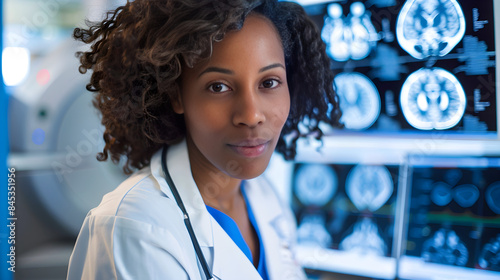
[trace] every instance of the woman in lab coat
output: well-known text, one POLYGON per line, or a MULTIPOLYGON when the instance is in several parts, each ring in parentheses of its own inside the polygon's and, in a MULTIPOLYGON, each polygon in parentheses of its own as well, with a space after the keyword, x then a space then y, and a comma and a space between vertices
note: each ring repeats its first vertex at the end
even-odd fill
POLYGON ((97 159, 105 160, 110 156, 116 163, 123 155, 128 159, 123 170, 130 174, 133 168, 139 169, 114 190, 104 196, 99 206, 91 210, 85 219, 70 260, 67 279, 305 279, 305 275, 294 257, 295 220, 288 206, 283 204, 266 178, 262 175, 275 148, 289 160, 295 156, 295 142, 303 134, 313 134, 320 139, 319 121, 338 127, 340 114, 324 45, 316 27, 298 4, 273 1, 230 0, 224 1, 176 0, 135 0, 107 14, 109 18, 86 29, 75 29, 74 37, 93 46, 90 50, 79 54, 81 63, 80 71, 93 70, 88 89, 97 92, 94 103, 101 113, 106 145, 97 159))

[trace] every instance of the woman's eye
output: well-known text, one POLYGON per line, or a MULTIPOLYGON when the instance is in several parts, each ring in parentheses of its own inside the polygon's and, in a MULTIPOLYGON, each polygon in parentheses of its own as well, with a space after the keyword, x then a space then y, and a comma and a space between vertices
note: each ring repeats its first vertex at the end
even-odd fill
POLYGON ((218 93, 224 92, 230 90, 230 88, 224 84, 222 83, 212 83, 208 88, 210 91, 218 93))
POLYGON ((262 84, 263 87, 266 88, 273 88, 277 87, 280 83, 280 82, 274 79, 268 79, 270 80, 265 80, 262 84))

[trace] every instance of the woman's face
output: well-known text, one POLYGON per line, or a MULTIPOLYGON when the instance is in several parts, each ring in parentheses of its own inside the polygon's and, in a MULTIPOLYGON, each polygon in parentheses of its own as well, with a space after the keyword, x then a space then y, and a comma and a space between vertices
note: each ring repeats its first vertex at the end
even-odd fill
POLYGON ((282 128, 288 116, 290 108, 290 99, 286 76, 284 52, 279 35, 271 22, 262 16, 250 14, 247 18, 241 30, 228 33, 221 42, 214 43, 211 58, 196 65, 192 68, 184 67, 181 79, 181 98, 173 103, 176 113, 184 114, 187 131, 187 141, 191 165, 202 166, 210 172, 222 172, 234 178, 247 179, 259 176, 266 168, 278 140, 282 128))

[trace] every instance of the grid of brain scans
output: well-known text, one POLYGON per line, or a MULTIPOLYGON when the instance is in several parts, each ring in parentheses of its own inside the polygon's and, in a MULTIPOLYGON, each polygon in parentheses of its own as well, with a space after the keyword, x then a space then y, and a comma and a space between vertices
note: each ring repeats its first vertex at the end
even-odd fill
POLYGON ((307 269, 356 275, 378 279, 474 279, 491 280, 500 279, 500 157, 465 157, 410 155, 403 165, 384 164, 296 162, 291 173, 291 203, 297 223, 298 259, 307 269))
POLYGON ((499 17, 500 0, 297 0, 316 24, 329 56, 334 79, 332 86, 338 94, 345 129, 337 130, 320 123, 326 136, 321 144, 308 139, 302 141, 298 159, 286 174, 288 191, 298 228, 298 260, 309 271, 332 272, 341 279, 355 275, 371 279, 442 280, 500 279, 500 162, 498 110, 496 42, 500 47, 499 17))
POLYGON ((298 224, 297 234, 298 242, 307 253, 301 255, 307 258, 301 260, 310 268, 342 271, 346 273, 359 273, 372 276, 389 277, 395 276, 394 247, 393 249, 398 176, 399 168, 395 166, 351 164, 330 164, 302 163, 296 165, 293 172, 292 205, 298 224), (359 261, 348 262, 348 259, 363 259, 366 263, 363 269, 359 261))
POLYGON ((412 190, 409 192, 406 246, 401 261, 400 275, 404 278, 417 279, 433 276, 445 279, 500 279, 500 158, 477 158, 471 157, 461 158, 451 157, 447 158, 439 157, 417 157, 410 159, 411 175, 407 189, 412 190))
POLYGON ((312 5, 306 5, 306 10, 321 29, 321 36, 327 47, 327 52, 332 62, 332 69, 336 75, 333 86, 339 95, 343 115, 342 119, 348 131, 368 133, 429 134, 436 130, 456 138, 478 137, 497 138, 497 96, 495 88, 495 45, 493 0, 470 1, 466 0, 408 0, 404 1, 388 0, 344 1, 327 1, 312 5))

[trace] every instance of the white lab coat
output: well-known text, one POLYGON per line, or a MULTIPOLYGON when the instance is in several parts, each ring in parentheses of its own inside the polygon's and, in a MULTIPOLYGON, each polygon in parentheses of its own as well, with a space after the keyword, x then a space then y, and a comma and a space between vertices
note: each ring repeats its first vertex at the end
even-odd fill
MULTIPOLYGON (((142 169, 134 174, 113 191, 105 195, 99 206, 91 210, 85 219, 70 259, 67 279, 149 279, 200 280, 205 279, 183 220, 183 216, 164 178, 161 166, 161 150, 152 157, 150 166, 142 169)), ((188 156, 186 143, 184 141, 169 148, 167 159, 167 164, 169 171, 188 212, 197 238, 210 269, 215 279, 232 280, 249 280, 262 279, 253 265, 206 209, 199 191, 192 177, 188 156)), ((268 181, 262 176, 244 183, 246 193, 257 222, 265 249, 268 274, 271 280, 282 280, 307 279, 302 269, 295 261, 292 249, 296 226, 289 207, 281 203, 268 181)))

